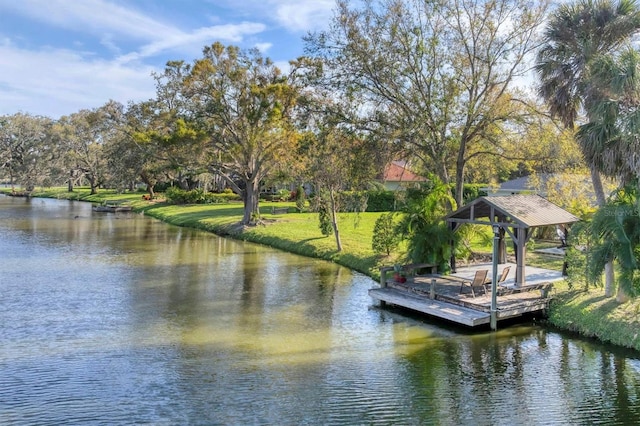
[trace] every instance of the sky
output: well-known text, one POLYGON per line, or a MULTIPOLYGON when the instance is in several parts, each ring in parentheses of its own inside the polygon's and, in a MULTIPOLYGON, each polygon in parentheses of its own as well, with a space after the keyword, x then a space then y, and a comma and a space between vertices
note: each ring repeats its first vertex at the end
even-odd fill
POLYGON ((189 64, 201 57, 202 48, 216 42, 246 49, 256 47, 283 69, 287 67, 288 61, 302 55, 304 45, 302 37, 309 32, 324 29, 333 15, 334 0, 0 0, 0 115, 23 113, 46 116, 54 119, 85 109, 98 108, 111 99, 124 104, 155 98, 153 72, 162 72, 168 60, 182 60, 189 64))

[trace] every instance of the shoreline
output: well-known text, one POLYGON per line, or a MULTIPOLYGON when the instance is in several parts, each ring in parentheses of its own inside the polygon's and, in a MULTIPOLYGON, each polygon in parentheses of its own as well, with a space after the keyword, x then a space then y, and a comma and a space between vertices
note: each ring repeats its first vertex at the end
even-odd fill
MULTIPOLYGON (((270 225, 240 228, 236 225, 242 216, 242 205, 227 204, 215 205, 194 205, 178 206, 142 200, 142 193, 129 193, 119 194, 105 190, 92 196, 85 190, 70 193, 63 189, 45 189, 33 192, 32 197, 64 199, 96 203, 125 200, 131 203, 133 212, 144 214, 170 224, 202 230, 221 236, 265 245, 281 250, 309 257, 331 261, 379 281, 379 265, 394 263, 391 259, 374 261, 369 253, 361 254, 348 251, 348 243, 342 252, 336 252, 328 239, 315 237, 313 241, 291 239, 286 237, 286 225, 294 216, 300 226, 309 226, 317 235, 317 221, 310 220, 311 213, 295 213, 285 218, 269 218, 270 225)), ((632 299, 620 305, 612 298, 604 298, 604 290, 599 288, 586 291, 570 287, 564 282, 554 286, 554 299, 551 304, 546 321, 552 327, 605 343, 640 352, 640 299, 632 299)))

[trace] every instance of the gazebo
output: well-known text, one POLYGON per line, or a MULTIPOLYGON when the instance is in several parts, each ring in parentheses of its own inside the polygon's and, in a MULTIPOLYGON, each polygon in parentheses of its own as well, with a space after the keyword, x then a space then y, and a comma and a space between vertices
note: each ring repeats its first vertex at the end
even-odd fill
MULTIPOLYGON (((506 262, 505 233, 509 234, 515 244, 516 270, 515 287, 525 286, 525 266, 526 244, 532 236, 531 228, 556 225, 565 227, 580 220, 579 218, 538 195, 510 195, 502 196, 480 197, 445 217, 452 229, 457 229, 460 224, 469 223, 473 224, 488 225, 492 227, 497 245, 494 249, 494 264, 506 262)), ((452 256, 451 263, 452 271, 456 270, 456 259, 452 256)))

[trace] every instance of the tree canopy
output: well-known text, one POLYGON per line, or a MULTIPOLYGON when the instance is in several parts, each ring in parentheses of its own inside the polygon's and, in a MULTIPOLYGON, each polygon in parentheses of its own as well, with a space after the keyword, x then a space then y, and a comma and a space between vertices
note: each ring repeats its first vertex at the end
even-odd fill
POLYGON ((519 119, 515 82, 527 72, 527 57, 537 45, 536 35, 545 17, 547 3, 512 0, 487 1, 483 0, 427 1, 412 0, 366 1, 358 6, 346 1, 338 1, 335 17, 327 31, 309 35, 306 39, 306 50, 309 55, 320 58, 325 68, 325 77, 321 84, 334 88, 340 95, 360 99, 360 125, 381 133, 401 151, 409 150, 413 156, 422 160, 425 170, 432 171, 445 183, 455 182, 457 202, 462 203, 462 191, 467 163, 476 156, 501 155, 500 143, 510 121, 519 119))

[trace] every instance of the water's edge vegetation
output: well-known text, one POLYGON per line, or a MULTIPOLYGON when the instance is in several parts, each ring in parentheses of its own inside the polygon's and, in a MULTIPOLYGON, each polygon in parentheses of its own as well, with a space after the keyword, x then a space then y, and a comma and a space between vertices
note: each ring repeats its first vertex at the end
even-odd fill
MULTIPOLYGON (((381 213, 369 213, 359 214, 357 219, 347 214, 342 215, 341 235, 343 250, 337 253, 333 237, 325 237, 319 232, 317 214, 311 213, 272 213, 273 206, 285 207, 288 203, 261 203, 264 225, 243 228, 237 226, 243 214, 242 203, 175 206, 163 203, 143 200, 139 193, 118 194, 112 191, 104 191, 90 196, 88 189, 77 189, 73 193, 61 188, 49 188, 35 191, 32 196, 101 203, 105 201, 117 201, 130 203, 134 212, 141 213, 174 225, 199 229, 220 235, 266 245, 300 255, 328 260, 369 276, 375 280, 379 280, 379 266, 393 264, 395 260, 394 256, 382 258, 374 253, 371 247, 374 222, 381 213)), ((603 288, 584 290, 580 288, 569 288, 566 283, 555 283, 554 288, 554 297, 548 316, 548 323, 559 329, 576 333, 608 343, 640 351, 640 300, 633 300, 620 304, 613 298, 605 298, 603 288)))

